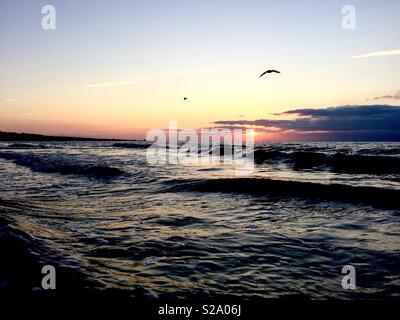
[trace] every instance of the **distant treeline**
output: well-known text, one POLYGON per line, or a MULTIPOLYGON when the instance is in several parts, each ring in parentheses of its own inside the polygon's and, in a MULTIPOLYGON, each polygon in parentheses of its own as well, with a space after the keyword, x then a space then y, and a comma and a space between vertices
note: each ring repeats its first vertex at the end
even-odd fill
POLYGON ((22 133, 8 132, 4 132, 0 131, 0 141, 124 141, 120 139, 105 139, 89 138, 75 137, 55 136, 51 136, 36 134, 22 133))

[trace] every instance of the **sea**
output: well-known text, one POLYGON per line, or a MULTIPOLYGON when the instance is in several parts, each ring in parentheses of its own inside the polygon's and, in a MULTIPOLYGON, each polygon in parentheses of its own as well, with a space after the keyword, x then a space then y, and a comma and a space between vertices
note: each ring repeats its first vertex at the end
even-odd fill
POLYGON ((205 164, 149 163, 146 154, 148 145, 144 142, 89 141, 57 142, 0 142, 0 289, 37 293, 41 291, 42 267, 51 264, 57 272, 57 290, 87 290, 116 296, 156 301, 163 298, 227 298, 256 299, 280 298, 360 300, 400 297, 400 143, 325 142, 291 143, 257 143, 254 150, 254 172, 239 177, 229 164, 219 163, 205 164), (354 268, 354 288, 345 287, 346 266, 354 268))

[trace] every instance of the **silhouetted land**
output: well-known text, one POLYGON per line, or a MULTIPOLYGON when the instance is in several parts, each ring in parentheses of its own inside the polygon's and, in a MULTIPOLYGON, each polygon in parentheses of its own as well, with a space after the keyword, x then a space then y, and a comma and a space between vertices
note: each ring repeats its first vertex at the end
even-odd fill
MULTIPOLYGON (((5 132, 0 131, 0 141, 128 141, 128 140, 116 139, 108 139, 90 138, 78 137, 56 136, 51 136, 36 134, 25 133, 5 132)), ((129 140, 130 141, 136 141, 134 140, 129 140)))

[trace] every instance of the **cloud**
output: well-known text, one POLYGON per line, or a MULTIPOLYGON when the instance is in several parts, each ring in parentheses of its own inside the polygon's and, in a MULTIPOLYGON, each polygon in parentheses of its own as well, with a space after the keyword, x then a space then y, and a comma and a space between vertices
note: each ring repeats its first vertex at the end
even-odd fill
POLYGON ((375 97, 372 99, 376 100, 385 99, 400 100, 400 90, 391 94, 380 96, 375 97))
POLYGON ((92 84, 87 84, 83 86, 89 88, 107 87, 116 87, 123 86, 132 85, 136 83, 135 81, 120 81, 118 82, 98 83, 92 84))
POLYGON ((396 55, 400 55, 400 49, 395 49, 397 50, 392 50, 380 51, 372 52, 365 54, 357 55, 351 57, 354 59, 366 58, 373 57, 387 56, 396 55))
POLYGON ((340 136, 340 140, 400 140, 400 106, 380 105, 357 105, 355 106, 342 106, 319 109, 296 109, 287 111, 279 114, 281 116, 295 116, 295 119, 285 120, 262 119, 254 120, 225 120, 213 122, 218 125, 229 126, 256 126, 263 130, 285 133, 298 136, 306 134, 313 135, 313 133, 324 136, 324 139, 332 140, 340 136))
POLYGON ((25 115, 28 117, 38 117, 45 116, 48 114, 46 113, 26 113, 25 115))
POLYGON ((222 61, 218 64, 223 65, 228 65, 232 64, 233 61, 231 60, 224 60, 226 61, 222 61))
POLYGON ((5 98, 4 100, 5 102, 14 103, 18 103, 19 101, 19 99, 13 98, 5 98))

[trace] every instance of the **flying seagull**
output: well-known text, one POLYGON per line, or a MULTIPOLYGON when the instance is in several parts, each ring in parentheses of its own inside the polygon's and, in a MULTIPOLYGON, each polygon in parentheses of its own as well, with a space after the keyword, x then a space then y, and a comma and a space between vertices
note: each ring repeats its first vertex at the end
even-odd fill
POLYGON ((260 78, 264 75, 268 73, 280 73, 280 71, 274 70, 268 70, 264 72, 260 75, 259 79, 260 78))

